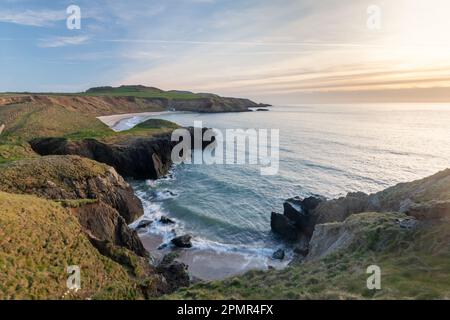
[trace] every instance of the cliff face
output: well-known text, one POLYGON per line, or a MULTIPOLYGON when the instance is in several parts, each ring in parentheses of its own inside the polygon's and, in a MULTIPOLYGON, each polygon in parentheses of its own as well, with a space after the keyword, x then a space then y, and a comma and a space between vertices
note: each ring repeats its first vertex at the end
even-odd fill
POLYGON ((129 139, 118 144, 107 144, 94 139, 86 139, 78 141, 72 141, 62 138, 51 138, 35 139, 29 142, 34 151, 41 155, 77 155, 110 165, 116 169, 118 173, 126 177, 131 177, 137 179, 156 179, 166 174, 170 168, 171 164, 171 156, 172 144, 169 134, 160 136, 147 138, 129 139))
POLYGON ((113 168, 82 158, 74 156, 59 157, 55 156, 34 159, 18 161, 11 164, 0 166, 0 191, 19 194, 32 194, 47 199, 61 201, 66 207, 72 207, 88 236, 110 241, 116 245, 125 247, 141 256, 146 256, 145 251, 135 232, 126 226, 144 214, 141 202, 134 194, 132 189, 116 172, 113 168))
MULTIPOLYGON (((149 257, 136 232, 127 226, 143 214, 142 204, 128 184, 109 166, 76 156, 51 156, 13 162, 8 164, 0 165, 0 191, 6 192, 4 197, 19 198, 18 194, 28 194, 45 200, 36 201, 40 206, 31 201, 31 208, 25 200, 20 206, 15 206, 6 212, 20 215, 24 212, 30 212, 30 221, 39 217, 40 228, 46 227, 49 222, 55 220, 52 211, 57 212, 59 221, 44 231, 49 235, 64 232, 81 233, 83 238, 104 257, 118 264, 118 268, 132 275, 139 281, 143 281, 147 284, 141 284, 128 280, 119 282, 124 285, 129 284, 137 295, 148 296, 169 292, 183 284, 175 281, 187 276, 183 266, 173 262, 166 268, 178 268, 179 277, 171 280, 164 277, 165 267, 157 269, 149 264, 149 257), (75 220, 68 225, 64 225, 63 218, 75 220), (48 206, 56 208, 47 212, 42 212, 48 206)), ((33 259, 39 256, 50 257, 53 251, 49 252, 46 246, 42 247, 40 242, 27 249, 37 251, 11 253, 10 250, 19 250, 15 246, 5 249, 8 255, 12 255, 14 265, 30 254, 33 259)), ((14 227, 9 220, 4 220, 12 227, 7 232, 16 232, 18 239, 26 236, 34 226, 25 224, 23 230, 12 231, 14 227)), ((65 249, 70 255, 77 250, 72 243, 67 243, 67 247, 58 249, 59 259, 63 261, 67 254, 62 253, 65 249)), ((92 251, 84 241, 83 248, 78 254, 82 257, 92 251)), ((36 297, 45 298, 59 298, 55 292, 47 296, 43 294, 36 297)), ((60 290, 66 282, 49 284, 60 290)), ((59 273, 64 272, 64 265, 59 266, 59 273)), ((105 276, 115 279, 112 273, 105 276)), ((75 297, 88 293, 84 291, 75 297)), ((6 239, 12 235, 5 233, 6 239)), ((29 274, 34 269, 26 269, 29 274)), ((17 274, 17 278, 20 282, 21 276, 17 274)), ((43 268, 49 267, 44 262, 43 268)), ((58 245, 51 242, 50 246, 58 245)), ((1 205, 8 205, 7 201, 1 205)), ((69 259, 66 264, 73 260, 69 259)))
POLYGON ((100 254, 96 248, 89 241, 76 217, 67 209, 55 202, 30 195, 22 195, 0 192, 0 261, 2 268, 0 275, 0 299, 61 299, 74 298, 83 299, 92 298, 99 294, 104 297, 126 297, 129 293, 129 298, 139 298, 139 294, 128 275, 128 270, 121 265, 100 254), (77 265, 81 268, 82 282, 82 289, 77 292, 69 292, 66 285, 68 275, 66 268, 71 265, 77 265), (103 290, 109 294, 106 296, 102 294, 103 290))
POLYGON ((312 197, 305 199, 298 198, 289 199, 284 203, 284 215, 272 213, 272 230, 290 240, 296 240, 304 238, 310 239, 318 225, 326 223, 342 222, 352 215, 367 212, 398 212, 422 221, 436 221, 450 217, 450 168, 432 176, 419 180, 407 183, 402 183, 377 193, 369 195, 361 192, 351 193, 344 197, 338 199, 326 200, 322 197, 312 197))
MULTIPOLYGON (((172 165, 171 154, 173 148, 177 142, 171 141, 171 133, 158 134, 154 136, 130 137, 126 136, 119 138, 112 142, 105 142, 94 139, 71 140, 64 138, 42 138, 34 139, 29 142, 33 150, 40 155, 76 155, 88 158, 103 163, 107 164, 115 168, 120 175, 137 179, 157 179, 167 174, 172 165)), ((194 134, 194 128, 188 128, 192 137, 194 134)), ((139 126, 146 126, 147 122, 145 122, 139 126)), ((204 143, 204 147, 209 143, 204 143)))

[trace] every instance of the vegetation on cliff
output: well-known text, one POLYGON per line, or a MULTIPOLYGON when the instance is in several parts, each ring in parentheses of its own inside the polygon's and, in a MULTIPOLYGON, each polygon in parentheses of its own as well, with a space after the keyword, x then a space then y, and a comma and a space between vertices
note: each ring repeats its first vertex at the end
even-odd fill
POLYGON ((74 215, 67 209, 55 202, 28 195, 19 195, 0 192, 0 264, 1 268, 0 277, 0 299, 40 299, 89 298, 106 291, 110 297, 135 299, 139 297, 137 287, 130 278, 126 269, 119 264, 101 255, 91 244, 82 231, 81 226, 74 215), (77 292, 69 292, 66 285, 68 276, 66 267, 72 265, 80 266, 82 273, 82 289, 77 292))
POLYGON ((399 213, 362 213, 350 216, 346 221, 325 226, 328 230, 315 244, 319 244, 336 233, 345 233, 353 238, 344 246, 333 250, 320 257, 293 264, 284 270, 252 271, 243 275, 224 280, 197 284, 191 287, 182 289, 175 293, 164 298, 177 299, 346 299, 450 299, 450 222, 435 224, 425 224, 410 229, 402 227, 401 220, 409 218, 399 213), (381 267, 381 290, 369 290, 366 285, 368 277, 367 268, 372 265, 381 267))
POLYGON ((109 166, 76 156, 50 156, 33 158, 0 165, 0 234, 2 238, 0 242, 0 266, 9 269, 0 276, 4 287, 0 287, 0 298, 50 299, 71 298, 106 298, 129 299, 149 298, 169 292, 180 285, 179 281, 185 273, 183 265, 175 263, 157 269, 150 264, 148 255, 134 230, 130 229, 127 225, 143 214, 142 204, 128 184, 109 166), (82 271, 82 289, 76 292, 67 290, 66 284, 67 274, 65 268, 69 265, 78 265, 82 271), (168 267, 179 271, 179 277, 172 281, 165 279, 164 273, 168 267))

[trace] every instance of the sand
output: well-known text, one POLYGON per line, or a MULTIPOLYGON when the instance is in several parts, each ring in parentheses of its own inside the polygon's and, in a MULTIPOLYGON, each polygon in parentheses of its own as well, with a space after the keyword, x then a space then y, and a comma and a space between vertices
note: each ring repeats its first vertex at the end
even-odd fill
POLYGON ((125 119, 129 119, 137 116, 142 117, 149 117, 163 115, 168 114, 174 112, 168 111, 163 111, 159 112, 148 112, 138 113, 120 114, 116 115, 104 116, 97 117, 97 120, 98 119, 110 127, 114 127, 116 125, 121 121, 125 119))
POLYGON ((146 250, 151 254, 154 259, 158 262, 167 254, 171 252, 178 252, 179 256, 176 260, 184 263, 188 266, 188 272, 193 278, 206 281, 213 280, 218 280, 237 275, 242 274, 250 270, 266 270, 270 266, 279 269, 287 266, 288 260, 283 261, 273 260, 269 258, 264 258, 260 256, 255 256, 245 255, 240 253, 217 251, 206 249, 199 249, 195 248, 187 249, 179 249, 171 247, 167 247, 161 250, 157 250, 163 242, 162 236, 149 233, 139 235, 146 250))

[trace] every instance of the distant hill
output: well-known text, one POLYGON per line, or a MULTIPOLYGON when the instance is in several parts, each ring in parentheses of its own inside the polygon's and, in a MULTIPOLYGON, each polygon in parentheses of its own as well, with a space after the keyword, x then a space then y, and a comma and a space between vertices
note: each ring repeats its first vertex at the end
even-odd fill
POLYGON ((115 87, 107 86, 91 88, 80 94, 82 95, 95 96, 103 95, 102 96, 115 96, 130 97, 149 98, 153 98, 180 99, 198 99, 203 97, 188 91, 175 90, 165 91, 155 87, 149 87, 141 85, 121 85, 123 86, 115 87))

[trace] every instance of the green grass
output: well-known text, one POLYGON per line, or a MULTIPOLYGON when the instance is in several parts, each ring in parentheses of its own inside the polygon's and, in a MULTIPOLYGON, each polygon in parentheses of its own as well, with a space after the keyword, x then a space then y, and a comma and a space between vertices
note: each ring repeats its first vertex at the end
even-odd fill
POLYGON ((0 163, 5 163, 25 158, 33 157, 37 156, 27 142, 34 138, 57 137, 61 137, 70 140, 96 139, 103 142, 108 143, 120 142, 131 137, 150 137, 158 134, 170 132, 179 126, 168 121, 152 119, 129 130, 120 132, 115 132, 95 117, 88 115, 84 115, 79 112, 69 110, 61 106, 55 105, 12 105, 0 108, 0 121, 7 121, 7 127, 0 137, 0 163))
POLYGON ((153 98, 158 99, 185 100, 200 99, 204 96, 195 93, 179 91, 164 91, 153 87, 135 86, 122 86, 120 87, 105 87, 91 88, 85 92, 75 93, 54 93, 50 92, 46 93, 32 93, 28 92, 8 93, 0 93, 2 95, 28 95, 61 96, 90 96, 94 97, 98 96, 119 97, 153 98))
POLYGON ((104 290, 110 290, 106 297, 121 298, 139 298, 139 292, 127 272, 122 266, 103 256, 94 248, 85 236, 76 218, 69 210, 54 202, 27 195, 17 195, 0 192, 0 268, 0 299, 62 299, 67 298, 84 299, 103 294, 104 290), (66 285, 67 276, 66 268, 71 265, 79 265, 81 269, 81 289, 77 292, 68 292, 66 285))
POLYGON ((141 138, 145 137, 148 138, 157 135, 171 132, 179 127, 178 125, 169 121, 157 119, 150 119, 128 130, 117 132, 109 129, 107 130, 85 130, 67 134, 62 136, 65 138, 73 141, 87 139, 96 139, 105 143, 117 143, 122 142, 130 138, 141 138))
POLYGON ((199 95, 192 93, 163 92, 159 93, 153 92, 147 92, 125 91, 121 91, 119 92, 112 92, 90 93, 80 93, 74 95, 87 96, 100 96, 121 97, 125 97, 148 98, 152 98, 156 99, 161 98, 161 99, 184 100, 190 100, 199 99, 203 98, 199 95))

